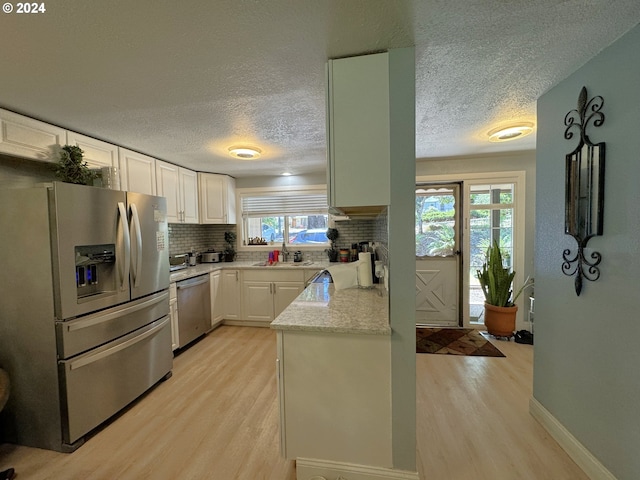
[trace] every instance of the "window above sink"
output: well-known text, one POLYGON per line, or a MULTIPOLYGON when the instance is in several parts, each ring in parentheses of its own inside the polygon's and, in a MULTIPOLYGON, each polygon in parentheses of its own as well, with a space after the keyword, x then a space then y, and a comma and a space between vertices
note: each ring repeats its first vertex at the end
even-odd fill
POLYGON ((305 247, 310 248, 323 249, 329 246, 329 241, 326 236, 329 218, 326 193, 326 189, 297 187, 297 190, 261 190, 253 189, 249 192, 240 192, 240 212, 242 220, 242 225, 239 244, 248 250, 264 245, 271 246, 284 244, 293 248, 305 247))

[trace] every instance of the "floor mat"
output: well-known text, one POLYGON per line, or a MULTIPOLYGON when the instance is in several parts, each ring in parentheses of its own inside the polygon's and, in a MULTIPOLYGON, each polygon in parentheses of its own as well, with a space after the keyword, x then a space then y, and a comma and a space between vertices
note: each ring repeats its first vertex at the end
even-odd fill
POLYGON ((416 353, 428 353, 458 355, 481 356, 506 357, 503 353, 491 343, 476 329, 452 328, 416 327, 416 353))

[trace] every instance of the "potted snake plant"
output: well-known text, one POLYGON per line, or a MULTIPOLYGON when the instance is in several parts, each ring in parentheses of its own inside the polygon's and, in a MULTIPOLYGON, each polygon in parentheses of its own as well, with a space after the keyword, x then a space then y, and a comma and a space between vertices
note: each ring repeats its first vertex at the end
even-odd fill
POLYGON ((533 283, 528 279, 517 292, 513 295, 513 281, 516 273, 504 265, 502 252, 496 241, 492 246, 488 247, 486 254, 486 260, 481 270, 477 270, 476 275, 480 283, 485 299, 484 321, 489 334, 499 337, 512 337, 515 330, 516 316, 518 308, 515 303, 520 294, 533 283))

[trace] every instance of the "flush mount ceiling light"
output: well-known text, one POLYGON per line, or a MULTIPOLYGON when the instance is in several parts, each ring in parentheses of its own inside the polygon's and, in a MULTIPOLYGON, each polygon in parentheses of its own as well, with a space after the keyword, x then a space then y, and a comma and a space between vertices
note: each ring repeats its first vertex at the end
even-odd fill
POLYGON ((490 142, 502 142, 512 140, 526 136, 533 132, 533 123, 527 122, 515 124, 509 126, 496 128, 488 132, 490 142))
POLYGON ((261 154, 261 150, 257 148, 253 147, 230 147, 229 150, 230 155, 236 158, 246 160, 250 160, 259 158, 261 154))

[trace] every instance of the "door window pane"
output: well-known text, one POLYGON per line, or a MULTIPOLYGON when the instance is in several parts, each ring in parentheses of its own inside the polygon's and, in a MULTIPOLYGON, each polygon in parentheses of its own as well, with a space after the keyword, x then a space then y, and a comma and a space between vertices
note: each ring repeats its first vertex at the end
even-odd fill
POLYGON ((469 200, 471 205, 511 204, 513 203, 513 184, 496 184, 494 185, 474 185, 470 187, 470 196, 469 200))
POLYGON ((477 270, 481 269, 485 259, 487 248, 497 241, 502 251, 506 267, 512 267, 513 251, 513 220, 514 208, 513 204, 514 184, 496 184, 494 185, 474 185, 470 187, 470 196, 469 243, 470 253, 468 274, 469 278, 469 313, 471 322, 483 323, 483 313, 484 297, 476 274, 477 270))
POLYGON ((416 190, 415 221, 416 249, 416 256, 420 257, 429 256, 452 256, 456 248, 456 208, 454 192, 451 188, 431 188, 427 190, 419 188, 416 190))

